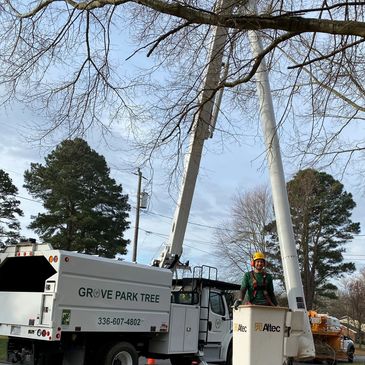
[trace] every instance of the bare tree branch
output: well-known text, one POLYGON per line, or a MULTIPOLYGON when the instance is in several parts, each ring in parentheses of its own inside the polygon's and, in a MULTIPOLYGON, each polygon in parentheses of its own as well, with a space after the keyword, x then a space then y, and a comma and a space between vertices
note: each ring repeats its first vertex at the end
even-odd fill
MULTIPOLYGON (((70 137, 85 133, 95 127, 108 134, 117 126, 134 136, 143 160, 150 158, 154 151, 161 149, 166 157, 179 156, 183 151, 195 116, 204 102, 214 102, 218 91, 225 87, 220 123, 217 131, 227 138, 238 140, 249 125, 252 130, 245 134, 258 135, 256 94, 253 80, 261 61, 265 59, 269 69, 279 121, 278 134, 288 138, 290 148, 296 147, 303 163, 314 155, 333 156, 336 161, 349 153, 352 161, 358 155, 365 141, 358 136, 347 143, 340 141, 356 123, 365 118, 364 86, 365 78, 363 67, 364 63, 365 9, 363 1, 337 2, 310 0, 299 3, 292 1, 267 1, 258 3, 258 15, 245 10, 245 3, 232 1, 226 6, 233 11, 219 10, 213 0, 198 1, 194 0, 175 1, 153 0, 99 0, 95 1, 49 0, 31 2, 0 0, 0 20, 2 24, 0 32, 0 103, 8 103, 19 100, 32 107, 43 118, 35 128, 40 134, 39 138, 45 138, 61 131, 70 137), (210 91, 209 101, 200 101, 201 89, 205 74, 212 30, 216 25, 227 28, 229 36, 224 48, 224 60, 229 62, 229 72, 222 79, 217 89, 210 91), (254 59, 250 53, 247 30, 259 31, 265 51, 254 59), (297 140, 289 137, 291 128, 297 140)), ((348 166, 348 160, 343 160, 343 166, 348 166)), ((173 170, 178 172, 178 166, 174 165, 173 170)))

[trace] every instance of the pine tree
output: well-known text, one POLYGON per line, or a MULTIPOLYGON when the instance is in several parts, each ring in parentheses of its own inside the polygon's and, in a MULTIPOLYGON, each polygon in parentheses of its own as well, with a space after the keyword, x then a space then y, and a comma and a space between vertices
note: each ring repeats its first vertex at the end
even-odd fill
POLYGON ((4 170, 0 169, 0 246, 4 245, 13 244, 19 239, 20 225, 17 217, 23 216, 23 211, 19 207, 20 201, 15 198, 18 192, 17 187, 13 184, 11 179, 8 174, 4 170))
MULTIPOLYGON (((287 187, 295 239, 302 276, 305 297, 308 309, 319 303, 321 297, 334 297, 337 288, 331 280, 341 277, 345 273, 355 271, 354 263, 345 263, 343 256, 345 250, 344 245, 353 238, 353 234, 360 232, 360 224, 351 222, 352 211, 356 205, 352 198, 352 194, 344 191, 344 186, 330 175, 324 172, 320 172, 313 169, 306 169, 298 172, 292 180, 287 183, 287 187)), ((267 228, 272 235, 271 246, 278 248, 275 222, 272 222, 267 228)))
POLYGON ((128 203, 128 196, 122 194, 122 186, 109 176, 110 171, 103 156, 90 148, 86 141, 79 138, 72 140, 65 140, 45 158, 45 164, 32 163, 30 169, 25 172, 25 186, 32 196, 42 200, 46 213, 39 214, 32 222, 29 227, 37 232, 43 240, 51 244, 55 248, 70 250, 107 257, 114 257, 117 253, 124 254, 129 240, 124 239, 124 231, 129 227, 128 214, 130 207, 128 203))

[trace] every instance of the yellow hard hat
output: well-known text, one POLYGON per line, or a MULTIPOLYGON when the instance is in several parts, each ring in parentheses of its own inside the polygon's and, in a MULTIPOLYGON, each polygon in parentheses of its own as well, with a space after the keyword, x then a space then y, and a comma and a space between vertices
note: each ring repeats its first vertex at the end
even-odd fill
POLYGON ((253 261, 260 259, 264 260, 264 261, 266 260, 265 257, 264 253, 260 252, 255 252, 253 255, 253 261))

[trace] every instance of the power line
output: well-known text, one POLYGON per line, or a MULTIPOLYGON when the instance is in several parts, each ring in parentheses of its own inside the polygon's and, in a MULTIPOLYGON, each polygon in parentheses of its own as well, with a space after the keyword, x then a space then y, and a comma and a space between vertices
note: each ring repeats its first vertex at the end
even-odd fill
MULTIPOLYGON (((223 228, 197 223, 190 221, 188 221, 189 224, 206 228, 217 230, 228 231, 246 234, 248 233, 252 233, 253 232, 247 231, 237 231, 227 228, 223 228)), ((149 211, 144 211, 143 213, 147 215, 153 215, 158 216, 172 220, 172 217, 171 217, 161 214, 149 211)), ((25 197, 19 195, 15 195, 17 198, 25 200, 34 202, 39 204, 43 204, 41 201, 25 197)), ((168 235, 160 233, 150 231, 139 228, 147 233, 157 234, 156 235, 160 234, 160 235, 168 237, 168 235)), ((353 239, 358 238, 365 237, 365 234, 353 234, 353 239)), ((195 242, 209 244, 207 243, 211 243, 207 241, 195 240, 190 239, 190 241, 194 241, 195 242)))
MULTIPOLYGON (((216 227, 214 226, 204 224, 193 222, 189 220, 188 222, 189 224, 202 227, 217 230, 228 231, 240 233, 253 233, 249 231, 237 231, 227 228, 216 227)), ((170 220, 174 219, 173 218, 165 215, 150 211, 145 211, 144 214, 150 215, 154 215, 169 219, 170 220)), ((361 237, 365 237, 365 234, 353 234, 354 238, 361 237)))
MULTIPOLYGON (((227 228, 223 228, 200 223, 193 222, 189 220, 188 224, 200 227, 216 230, 235 232, 244 234, 248 234, 253 233, 250 231, 237 231, 227 228)), ((142 211, 143 214, 149 215, 153 215, 158 216, 171 220, 174 219, 170 216, 167 216, 162 214, 150 211, 142 211)), ((17 195, 14 195, 20 199, 26 200, 42 204, 42 202, 41 201, 28 198, 17 195)), ((364 237, 365 237, 365 234, 353 234, 353 238, 364 237)), ((14 172, 12 173, 17 173, 17 172, 7 169, 9 171, 14 172)), ((200 241, 203 242, 205 241, 200 241)))
MULTIPOLYGON (((215 229, 220 229, 225 230, 225 229, 208 225, 197 223, 193 222, 189 220, 188 223, 192 225, 198 226, 206 228, 215 229)), ((157 213, 149 211, 144 213, 149 214, 159 216, 170 219, 171 220, 174 218, 157 213)))
MULTIPOLYGON (((343 258, 347 260, 360 261, 365 261, 365 254, 355 255, 357 254, 345 254, 344 253, 343 258), (354 257, 356 258, 351 258, 354 257)), ((142 228, 138 228, 148 234, 154 235, 163 238, 167 238, 170 236, 169 235, 162 233, 144 229, 142 228)), ((214 243, 210 241, 208 241, 197 240, 186 238, 185 238, 184 241, 193 242, 202 244, 211 245, 214 243)), ((208 252, 203 250, 196 247, 190 246, 189 245, 184 243, 184 246, 204 252, 209 254, 212 252, 208 252)))
POLYGON ((19 195, 15 195, 17 198, 29 201, 35 202, 41 204, 43 204, 41 201, 25 197, 19 195))
MULTIPOLYGON (((6 170, 6 172, 10 172, 18 175, 23 176, 23 174, 13 170, 7 169, 6 170)), ((4 170, 5 172, 5 169, 3 169, 4 170)))
MULTIPOLYGON (((236 231, 228 228, 224 228, 193 222, 189 220, 188 224, 200 227, 217 230, 235 232, 239 234, 249 234, 253 232, 249 231, 236 231)), ((170 216, 167 216, 162 214, 150 211, 143 211, 144 214, 158 216, 171 220, 174 219, 170 216)), ((41 201, 25 197, 19 195, 15 195, 17 198, 33 202, 40 204, 44 204, 41 201)), ((353 238, 358 238, 365 237, 365 234, 353 234, 353 238)), ((193 241, 207 244, 211 242, 196 240, 191 240, 189 241, 193 241)), ((17 173, 17 172, 7 169, 9 171, 14 172, 12 173, 17 173)), ((159 233, 156 233, 150 232, 157 235, 159 233)), ((160 234, 163 236, 167 236, 168 235, 160 234)))
POLYGON ((211 254, 213 253, 197 248, 197 247, 190 246, 187 244, 185 244, 185 246, 190 248, 194 250, 197 250, 210 255, 211 254))
MULTIPOLYGON (((168 238, 169 236, 168 234, 160 233, 161 232, 156 232, 149 230, 144 229, 140 227, 139 226, 139 230, 143 231, 147 234, 150 234, 158 236, 164 238, 168 238)), ((212 242, 200 240, 193 239, 187 238, 185 238, 184 241, 188 241, 198 243, 204 244, 208 244, 211 245, 212 243, 212 242)), ((134 226, 131 226, 131 228, 134 228, 134 226)))

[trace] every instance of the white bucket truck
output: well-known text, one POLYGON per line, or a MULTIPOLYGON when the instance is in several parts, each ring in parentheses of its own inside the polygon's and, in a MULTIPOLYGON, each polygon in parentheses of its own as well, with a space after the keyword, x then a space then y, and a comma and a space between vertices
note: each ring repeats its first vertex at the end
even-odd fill
POLYGON ((73 365, 91 364, 104 365, 138 365, 138 356, 161 358, 170 358, 172 363, 178 365, 191 364, 192 360, 202 358, 206 361, 230 363, 232 355, 232 336, 230 310, 231 303, 226 300, 227 291, 238 290, 237 285, 216 281, 216 272, 209 268, 210 276, 204 278, 204 267, 195 270, 192 278, 172 280, 172 270, 58 250, 53 250, 49 245, 25 242, 8 248, 0 256, 0 335, 9 336, 8 357, 9 362, 26 364, 73 365))

